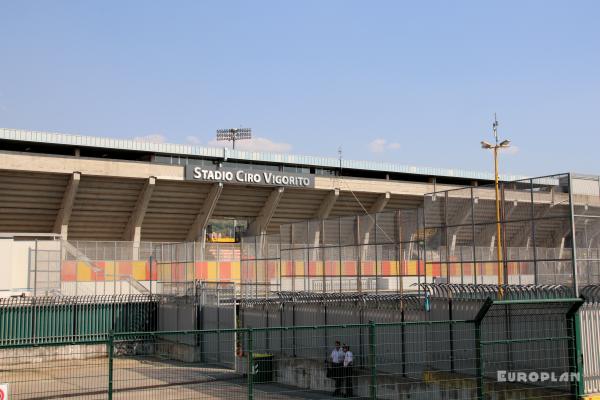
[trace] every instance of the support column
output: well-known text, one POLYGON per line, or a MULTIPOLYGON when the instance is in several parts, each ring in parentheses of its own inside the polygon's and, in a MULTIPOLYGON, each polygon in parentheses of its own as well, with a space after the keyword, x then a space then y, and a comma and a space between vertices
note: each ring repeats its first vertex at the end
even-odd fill
POLYGON ((68 183, 61 203, 61 207, 58 214, 53 227, 53 232, 60 233, 63 240, 67 240, 68 234, 68 227, 71 215, 81 176, 81 172, 73 172, 68 183))
MULTIPOLYGON (((323 201, 314 217, 317 220, 321 220, 327 219, 336 202, 339 197, 339 189, 336 188, 328 193, 323 201)), ((321 238, 321 232, 324 228, 324 224, 321 224, 322 229, 316 231, 313 240, 314 247, 317 248, 320 242, 321 238)))
MULTIPOLYGON (((369 217, 364 222, 364 226, 359 228, 359 218, 357 218, 357 234, 358 244, 360 245, 359 254, 359 260, 358 267, 361 281, 360 284, 362 288, 362 264, 368 257, 368 246, 371 239, 370 236, 370 231, 374 228, 376 229, 376 214, 382 212, 392 196, 389 191, 380 195, 375 202, 369 209, 369 217), (361 239, 360 235, 361 229, 365 233, 361 239)), ((377 263, 378 263, 377 256, 377 248, 375 248, 375 270, 377 275, 378 268, 377 263)), ((376 278, 376 289, 377 287, 377 276, 376 278)), ((377 241, 375 233, 375 242, 377 241)))
POLYGON ((204 242, 206 235, 206 228, 210 219, 211 218, 223 188, 223 183, 219 182, 212 185, 211 189, 207 196, 188 233, 186 239, 187 241, 192 242, 200 239, 204 242))
MULTIPOLYGON (((391 197, 390 191, 380 195, 375 202, 369 209, 369 215, 376 214, 382 212, 385 208, 391 197)), ((369 244, 369 233, 375 224, 375 217, 373 216, 367 220, 366 225, 364 229, 365 234, 363 238, 363 244, 369 244)))
POLYGON ((149 177, 146 181, 140 193, 136 202, 136 205, 128 222, 124 231, 123 240, 133 242, 133 259, 139 259, 139 250, 141 239, 141 229, 143 222, 156 182, 156 177, 149 177))
POLYGON ((318 210, 314 217, 318 220, 327 219, 336 202, 339 197, 339 189, 337 188, 328 193, 325 197, 318 210))
POLYGON ((276 187, 270 194, 255 221, 251 223, 248 229, 248 234, 256 236, 266 233, 267 228, 273 216, 284 191, 284 187, 276 187))

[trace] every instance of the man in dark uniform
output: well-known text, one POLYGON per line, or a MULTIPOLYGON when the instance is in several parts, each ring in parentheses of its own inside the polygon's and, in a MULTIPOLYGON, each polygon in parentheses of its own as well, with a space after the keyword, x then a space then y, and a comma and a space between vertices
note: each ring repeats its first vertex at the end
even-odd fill
POLYGON ((343 379, 343 370, 344 354, 339 341, 335 341, 335 347, 332 351, 330 356, 331 362, 332 373, 332 377, 335 383, 335 390, 333 394, 335 396, 340 396, 343 379))
POLYGON ((353 397, 353 379, 354 375, 353 368, 353 354, 350 350, 349 346, 345 344, 343 348, 344 354, 343 366, 345 386, 345 397, 353 397))

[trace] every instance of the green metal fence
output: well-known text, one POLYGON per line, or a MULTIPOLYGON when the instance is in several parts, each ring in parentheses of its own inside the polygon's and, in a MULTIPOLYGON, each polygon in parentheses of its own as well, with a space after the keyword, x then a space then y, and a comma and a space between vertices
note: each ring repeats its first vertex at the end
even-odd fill
POLYGON ((25 344, 57 343, 90 339, 105 338, 109 332, 150 331, 156 330, 157 324, 157 300, 147 295, 119 295, 117 296, 102 296, 7 298, 0 299, 0 345, 25 344))
POLYGON ((105 338, 74 342, 0 345, 0 384, 8 383, 11 399, 98 399, 102 398, 115 399, 312 399, 329 398, 333 394, 363 399, 569 399, 580 393, 581 362, 576 311, 581 303, 579 299, 550 299, 541 301, 487 301, 475 319, 467 320, 282 327, 166 332, 112 332, 105 338), (349 350, 338 360, 331 359, 337 340, 349 350))

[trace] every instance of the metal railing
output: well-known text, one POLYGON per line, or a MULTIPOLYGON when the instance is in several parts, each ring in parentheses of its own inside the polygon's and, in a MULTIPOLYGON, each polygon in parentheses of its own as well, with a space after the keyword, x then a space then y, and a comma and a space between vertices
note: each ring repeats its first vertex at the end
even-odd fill
POLYGON ((585 394, 600 393, 600 342, 598 339, 600 336, 600 285, 589 285, 584 287, 580 291, 581 295, 586 301, 579 311, 580 317, 582 343, 583 363, 585 367, 583 372, 585 389, 585 394))
POLYGON ((65 398, 149 398, 158 396, 168 399, 198 398, 259 399, 320 398, 333 393, 363 399, 453 398, 459 399, 510 398, 568 398, 581 393, 580 376, 582 370, 575 312, 581 303, 580 299, 550 299, 537 301, 486 301, 475 318, 467 320, 348 324, 333 324, 313 326, 277 326, 236 329, 109 333, 106 337, 75 342, 43 343, 34 347, 27 345, 0 345, 0 382, 8 384, 12 399, 65 398), (331 356, 337 342, 344 344, 346 352, 331 356), (530 380, 514 381, 516 373, 521 373, 530 380), (544 309, 543 317, 533 314, 544 309), (514 324, 506 324, 508 314, 514 324))
MULTIPOLYGON (((104 261, 117 261, 148 260, 151 256, 156 261, 165 261, 170 260, 175 261, 179 258, 183 257, 188 261, 239 261, 239 253, 240 245, 236 243, 210 243, 194 242, 182 243, 141 241, 143 242, 123 241, 68 241, 79 253, 91 260, 104 261)), ((67 255, 67 260, 81 260, 79 255, 67 255)))
POLYGON ((76 342, 106 338, 109 332, 126 332, 134 330, 157 330, 157 299, 147 295, 112 295, 110 296, 80 296, 24 297, 0 298, 0 346, 11 345, 36 345, 53 343, 76 342))
POLYGON ((239 281, 239 273, 240 245, 233 243, 207 243, 195 242, 185 243, 94 241, 60 241, 55 250, 37 249, 30 249, 28 279, 29 288, 22 292, 29 291, 35 296, 61 295, 70 296, 140 294, 149 294, 159 292, 162 287, 157 281, 164 283, 164 287, 169 288, 197 280, 239 281), (186 270, 182 275, 180 270, 186 270))
POLYGON ((510 300, 526 299, 563 298, 575 297, 571 288, 563 285, 514 285, 472 284, 424 283, 419 286, 431 297, 439 297, 447 299, 486 299, 488 298, 510 300))
POLYGON ((403 293, 421 289, 421 283, 540 285, 568 285, 577 296, 579 287, 600 282, 600 180, 596 177, 581 177, 569 173, 502 183, 500 187, 500 221, 496 220, 495 188, 488 186, 468 187, 426 194, 422 208, 381 212, 373 214, 305 221, 281 225, 279 234, 243 238, 241 252, 241 283, 278 284, 282 290, 320 292, 392 292, 403 293), (499 263, 497 249, 500 241, 501 259, 499 263), (497 238, 498 223, 502 237, 497 238))

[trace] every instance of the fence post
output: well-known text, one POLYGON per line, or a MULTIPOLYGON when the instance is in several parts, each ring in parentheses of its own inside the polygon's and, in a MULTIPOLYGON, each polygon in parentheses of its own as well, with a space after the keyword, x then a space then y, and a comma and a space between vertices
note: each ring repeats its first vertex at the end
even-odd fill
POLYGON ((78 311, 77 302, 77 298, 75 298, 72 305, 72 313, 73 317, 72 326, 72 336, 75 337, 77 336, 77 323, 78 325, 77 317, 78 311))
POLYGON ((579 296, 579 290, 578 267, 577 260, 578 262, 577 250, 576 231, 577 233, 576 225, 575 212, 575 208, 573 196, 573 178, 572 173, 568 173, 568 178, 570 215, 571 240, 572 242, 572 250, 571 254, 572 258, 572 268, 573 290, 575 296, 579 296))
POLYGON ((152 281, 153 263, 153 257, 154 256, 150 255, 149 260, 149 293, 151 297, 152 295, 152 281))
POLYGON ((116 305, 116 298, 114 294, 113 294, 112 298, 111 309, 111 331, 114 331, 116 328, 116 309, 115 311, 116 305))
POLYGON ((492 299, 488 297, 476 316, 474 320, 475 332, 476 361, 477 392, 477 400, 484 400, 484 370, 483 372, 484 364, 481 343, 481 324, 483 319, 489 310, 493 303, 492 299))
POLYGON ((37 275, 38 267, 37 263, 38 259, 38 240, 36 237, 35 241, 34 254, 34 274, 33 285, 34 297, 37 297, 37 275))
POLYGON ((484 386, 483 371, 483 364, 481 346, 481 325, 480 321, 475 321, 475 328, 476 362, 477 390, 477 400, 484 400, 483 390, 484 386))
POLYGON ((580 317, 578 311, 583 304, 583 300, 573 304, 566 315, 567 319, 567 328, 571 343, 569 345, 569 360, 570 372, 577 374, 577 381, 570 379, 571 385, 571 392, 578 397, 584 395, 585 387, 583 371, 581 332, 580 317))
POLYGON ((253 390, 254 368, 253 343, 253 332, 252 328, 247 330, 248 338, 248 363, 247 374, 248 396, 248 400, 253 400, 253 390))
POLYGON ((108 349, 108 400, 112 400, 113 396, 113 366, 114 338, 114 334, 112 330, 110 330, 108 336, 108 343, 107 341, 108 349))
MULTIPOLYGON (((296 357, 296 329, 293 329, 292 331, 293 353, 292 351, 293 357, 296 357)), ((295 300, 292 304, 292 326, 295 327, 296 325, 296 319, 295 300)))
POLYGON ((448 301, 449 311, 449 336, 450 344, 449 342, 450 348, 450 368, 451 372, 455 372, 455 368, 454 345, 454 340, 453 317, 453 300, 451 296, 448 301))
POLYGON ((220 321, 220 295, 219 284, 217 281, 216 288, 216 301, 217 305, 216 306, 217 328, 217 362, 221 362, 221 356, 220 352, 221 348, 221 335, 220 328, 221 330, 220 321))
POLYGON ((30 331, 31 339, 31 343, 34 344, 36 343, 36 339, 37 335, 36 336, 37 322, 38 307, 37 304, 37 298, 34 294, 34 296, 32 300, 32 307, 31 305, 32 314, 31 333, 30 331))
POLYGON ((406 351, 405 328, 405 324, 404 301, 402 301, 401 304, 401 349, 402 371, 402 377, 406 377, 407 376, 406 371, 406 351))
POLYGON ((373 400, 377 400, 377 380, 376 357, 376 326, 374 321, 369 321, 369 362, 371 375, 370 382, 370 398, 373 400))

